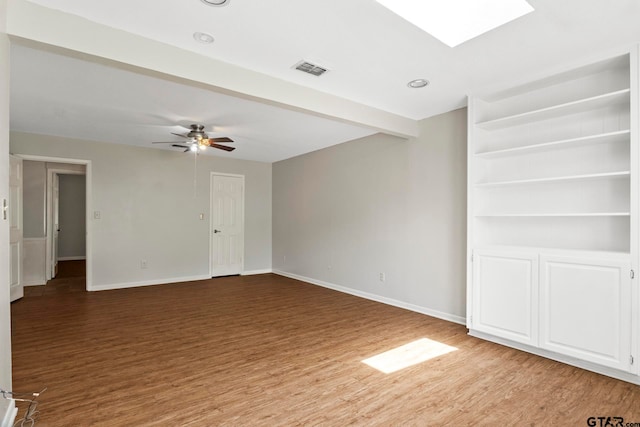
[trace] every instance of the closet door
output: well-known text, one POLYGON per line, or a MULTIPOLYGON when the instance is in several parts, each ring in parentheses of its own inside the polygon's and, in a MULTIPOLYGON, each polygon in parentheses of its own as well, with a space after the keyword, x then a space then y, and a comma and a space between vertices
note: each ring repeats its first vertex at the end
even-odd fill
POLYGON ((542 348, 614 368, 629 371, 631 367, 630 363, 631 331, 631 267, 628 257, 619 259, 604 259, 541 255, 540 294, 541 321, 540 344, 542 348))
POLYGON ((536 252, 505 250, 475 250, 473 256, 473 288, 472 329, 533 346, 538 346, 538 257, 536 252))

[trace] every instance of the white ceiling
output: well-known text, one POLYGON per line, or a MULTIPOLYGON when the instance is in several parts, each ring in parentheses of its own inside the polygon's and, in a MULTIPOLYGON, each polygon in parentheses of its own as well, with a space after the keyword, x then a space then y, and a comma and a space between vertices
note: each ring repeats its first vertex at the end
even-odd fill
MULTIPOLYGON (((594 58, 602 54, 640 41, 640 2, 636 0, 529 0, 535 11, 452 49, 388 11, 374 0, 325 0, 321 1, 283 0, 231 0, 226 7, 209 7, 199 0, 170 1, 166 0, 30 0, 35 3, 76 15, 97 23, 152 39, 288 82, 412 119, 417 120, 464 106, 467 94, 482 88, 535 75, 543 71, 594 58), (331 70, 321 77, 307 75, 290 68, 302 58, 327 67, 331 70), (195 43, 192 35, 195 31, 208 32, 216 38, 212 45, 195 43), (405 83, 415 78, 426 78, 432 83, 424 89, 409 89, 405 83)), ((66 129, 47 130, 56 120, 33 131, 48 133, 68 131, 85 126, 113 141, 124 142, 163 138, 157 133, 150 133, 153 127, 195 120, 223 127, 223 133, 238 140, 237 156, 268 161, 278 160, 371 133, 375 130, 229 98, 220 99, 212 91, 111 69, 103 65, 84 64, 85 75, 72 77, 58 88, 46 88, 51 73, 62 79, 78 66, 77 59, 48 57, 42 52, 18 47, 12 60, 19 76, 13 80, 12 126, 24 130, 36 126, 35 119, 67 110, 67 114, 74 113, 75 124, 57 125, 66 129), (26 74, 36 74, 37 63, 46 65, 46 75, 31 76, 45 81, 29 80, 26 74), (121 125, 121 131, 97 123, 107 119, 121 125), (95 87, 91 97, 82 98, 84 91, 95 87), (34 114, 33 105, 42 101, 41 111, 34 114), (108 91, 98 89, 109 81, 108 91), (122 87, 127 87, 134 93, 127 95, 122 87), (124 97, 119 100, 110 91, 124 97), (254 145, 240 141, 244 137, 254 145)), ((91 39, 92 33, 73 35, 91 39)))
MULTIPOLYGON (((84 60, 13 44, 11 52, 11 130, 149 147, 153 141, 173 141, 181 144, 181 139, 169 133, 186 134, 191 123, 205 124, 208 137, 228 136, 232 138, 237 149, 231 153, 209 148, 207 153, 233 158, 270 162, 277 161, 371 134, 376 131, 222 94, 196 86, 167 80, 84 60)), ((156 144, 152 147, 180 151, 169 144, 156 144)))

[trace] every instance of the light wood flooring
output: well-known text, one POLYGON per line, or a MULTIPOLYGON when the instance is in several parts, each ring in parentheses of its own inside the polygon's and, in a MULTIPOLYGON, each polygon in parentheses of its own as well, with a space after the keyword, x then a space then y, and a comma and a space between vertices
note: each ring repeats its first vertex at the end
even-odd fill
POLYGON ((38 426, 521 426, 586 426, 588 416, 621 416, 628 422, 640 422, 640 387, 470 337, 463 326, 270 274, 91 293, 70 289, 30 295, 12 304, 14 390, 34 391, 49 387, 40 400, 38 426), (425 337, 459 349, 389 375, 363 364, 361 360, 425 337))

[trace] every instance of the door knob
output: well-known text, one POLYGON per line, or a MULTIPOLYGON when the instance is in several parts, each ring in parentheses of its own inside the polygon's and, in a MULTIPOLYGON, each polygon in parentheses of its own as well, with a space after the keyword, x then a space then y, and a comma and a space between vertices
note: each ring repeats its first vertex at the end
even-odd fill
POLYGON ((221 231, 216 229, 215 228, 214 233, 220 233, 221 231))

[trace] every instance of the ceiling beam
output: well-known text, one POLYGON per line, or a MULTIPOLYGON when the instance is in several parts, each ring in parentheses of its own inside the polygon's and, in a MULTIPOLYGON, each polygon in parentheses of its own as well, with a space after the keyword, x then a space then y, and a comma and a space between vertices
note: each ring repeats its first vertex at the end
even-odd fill
POLYGON ((418 121, 300 85, 292 83, 215 59, 90 21, 81 17, 45 7, 23 0, 8 0, 7 33, 15 40, 20 40, 83 54, 134 67, 143 72, 161 73, 166 78, 175 78, 201 84, 219 92, 365 127, 400 137, 414 137, 418 135, 418 121))

